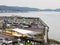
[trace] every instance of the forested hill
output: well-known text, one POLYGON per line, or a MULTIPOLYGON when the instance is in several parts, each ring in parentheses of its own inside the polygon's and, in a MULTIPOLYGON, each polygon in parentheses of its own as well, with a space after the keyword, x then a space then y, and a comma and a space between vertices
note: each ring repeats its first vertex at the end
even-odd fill
POLYGON ((0 5, 0 13, 11 12, 33 12, 31 11, 35 12, 36 10, 36 12, 40 11, 44 11, 47 12, 45 11, 49 12, 47 11, 52 12, 50 11, 56 12, 60 12, 60 8, 56 9, 40 9, 36 8, 24 7, 12 6, 10 6, 0 5))
POLYGON ((36 8, 24 7, 12 6, 8 6, 0 5, 0 12, 27 12, 34 11, 38 11, 40 10, 36 8))

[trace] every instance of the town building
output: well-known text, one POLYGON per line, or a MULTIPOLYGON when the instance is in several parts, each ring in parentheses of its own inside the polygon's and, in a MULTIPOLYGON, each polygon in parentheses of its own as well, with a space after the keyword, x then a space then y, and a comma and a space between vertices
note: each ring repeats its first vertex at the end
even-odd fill
MULTIPOLYGON (((1 23, 0 27, 2 30, 9 29, 17 28, 26 30, 38 32, 36 33, 39 33, 34 36, 36 37, 32 39, 36 41, 41 41, 46 45, 48 45, 48 33, 49 29, 48 25, 43 22, 39 17, 27 17, 15 16, 10 16, 6 17, 8 16, 2 16, 4 17, 0 17, 0 25, 1 23)), ((18 30, 17 29, 17 31, 18 31, 18 30)))

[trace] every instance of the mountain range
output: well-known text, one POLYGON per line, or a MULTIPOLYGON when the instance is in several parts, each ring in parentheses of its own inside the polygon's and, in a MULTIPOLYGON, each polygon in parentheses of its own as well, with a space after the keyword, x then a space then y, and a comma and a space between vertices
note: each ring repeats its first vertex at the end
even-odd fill
POLYGON ((0 13, 11 12, 30 12, 34 11, 32 12, 39 11, 53 11, 60 12, 60 9, 40 9, 36 8, 24 7, 12 6, 10 6, 0 5, 0 13))

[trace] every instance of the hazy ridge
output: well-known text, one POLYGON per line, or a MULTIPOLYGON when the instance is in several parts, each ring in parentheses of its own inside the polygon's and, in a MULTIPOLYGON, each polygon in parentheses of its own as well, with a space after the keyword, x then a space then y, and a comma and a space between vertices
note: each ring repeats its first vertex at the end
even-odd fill
POLYGON ((60 9, 40 9, 36 8, 24 7, 12 6, 10 6, 0 5, 0 13, 11 12, 30 12, 34 11, 32 12, 37 11, 42 11, 40 12, 45 11, 49 12, 47 11, 51 12, 53 11, 56 12, 60 12, 60 9))

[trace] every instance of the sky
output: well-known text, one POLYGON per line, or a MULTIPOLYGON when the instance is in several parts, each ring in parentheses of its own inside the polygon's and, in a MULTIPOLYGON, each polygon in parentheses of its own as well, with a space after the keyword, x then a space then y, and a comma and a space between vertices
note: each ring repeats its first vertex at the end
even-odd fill
POLYGON ((42 9, 47 8, 60 8, 60 0, 0 0, 0 5, 5 5, 12 6, 16 6, 29 7, 40 8, 44 8, 42 9))

